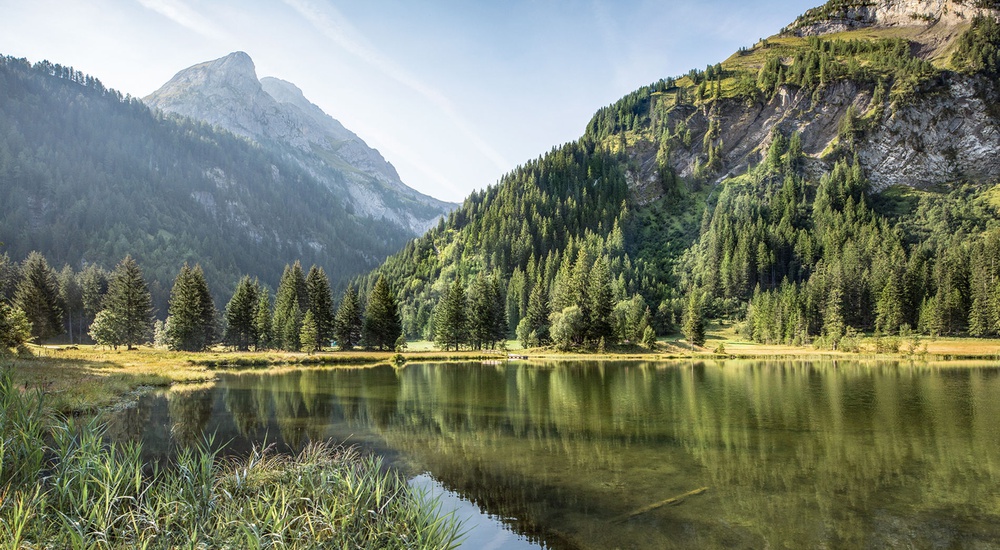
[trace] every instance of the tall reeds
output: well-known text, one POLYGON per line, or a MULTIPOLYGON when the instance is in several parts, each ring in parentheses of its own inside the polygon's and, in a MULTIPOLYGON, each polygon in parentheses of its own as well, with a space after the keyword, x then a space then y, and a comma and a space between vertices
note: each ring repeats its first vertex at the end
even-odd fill
POLYGON ((102 549, 107 548, 454 548, 461 537, 459 523, 413 491, 399 476, 385 469, 378 458, 360 456, 355 450, 326 444, 311 444, 296 457, 279 455, 258 447, 239 459, 221 459, 208 442, 179 452, 171 466, 144 468, 139 444, 114 444, 103 439, 103 428, 96 420, 82 423, 57 419, 46 410, 41 394, 23 392, 14 385, 8 372, 0 372, 0 550, 28 548, 102 549))

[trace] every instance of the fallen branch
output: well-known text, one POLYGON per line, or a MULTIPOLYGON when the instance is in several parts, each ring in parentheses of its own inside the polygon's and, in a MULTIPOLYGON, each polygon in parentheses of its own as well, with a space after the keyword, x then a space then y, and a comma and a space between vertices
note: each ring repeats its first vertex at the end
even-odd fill
POLYGON ((646 506, 612 520, 615 523, 623 522, 632 518, 649 512, 656 509, 669 505, 673 506, 681 504, 687 498, 705 493, 709 487, 702 487, 674 497, 658 502, 646 506))

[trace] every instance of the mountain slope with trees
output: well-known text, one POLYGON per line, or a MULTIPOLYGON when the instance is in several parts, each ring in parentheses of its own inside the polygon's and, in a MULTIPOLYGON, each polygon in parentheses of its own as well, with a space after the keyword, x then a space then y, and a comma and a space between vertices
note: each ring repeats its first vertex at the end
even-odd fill
POLYGON ((376 265, 404 244, 408 231, 377 219, 350 213, 343 200, 303 168, 241 138, 199 122, 156 114, 140 101, 104 87, 99 80, 68 67, 43 62, 32 65, 25 60, 0 57, 0 211, 0 242, 15 263, 37 250, 56 268, 68 264, 78 271, 91 264, 110 268, 129 253, 144 266, 159 317, 164 316, 173 277, 184 262, 201 266, 215 296, 229 296, 240 276, 249 272, 274 289, 283 266, 296 260, 323 267, 335 286, 376 265))
POLYGON ((459 210, 360 282, 363 289, 385 275, 401 295, 404 332, 454 345, 454 327, 439 328, 457 288, 484 274, 504 280, 508 333, 524 340, 595 346, 602 341, 639 341, 635 326, 666 333, 683 327, 698 341, 704 317, 738 319, 747 335, 760 341, 811 342, 835 348, 857 331, 992 334, 1000 332, 1000 283, 995 183, 1000 176, 1000 115, 993 106, 1000 102, 997 11, 984 4, 969 5, 965 20, 944 8, 927 15, 925 2, 906 0, 854 3, 835 0, 781 33, 738 52, 724 62, 646 86, 596 113, 581 140, 558 147, 508 174, 498 184, 469 197, 459 210), (823 26, 824 18, 839 18, 862 5, 875 7, 872 15, 853 19, 850 28, 823 26), (589 275, 607 266, 612 307, 594 315, 604 293, 589 275), (908 9, 918 17, 899 18, 908 9), (597 328, 610 321, 611 332, 597 328))

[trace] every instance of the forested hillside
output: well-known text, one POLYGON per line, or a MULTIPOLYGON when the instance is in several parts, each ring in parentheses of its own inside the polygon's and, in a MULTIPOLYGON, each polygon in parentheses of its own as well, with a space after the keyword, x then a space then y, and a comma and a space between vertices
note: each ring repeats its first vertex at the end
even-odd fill
POLYGON ((97 79, 65 66, 0 57, 0 242, 12 261, 21 261, 32 251, 40 251, 56 269, 67 263, 78 271, 91 263, 109 269, 129 253, 142 264, 150 281, 159 316, 165 315, 168 290, 179 266, 185 262, 201 264, 216 296, 229 296, 241 274, 251 273, 274 289, 284 266, 296 260, 324 267, 336 286, 377 264, 405 243, 405 233, 395 226, 346 212, 342 200, 299 168, 241 138, 189 120, 158 116, 136 99, 105 88, 97 79))
POLYGON ((998 133, 996 72, 1000 34, 993 12, 948 27, 948 35, 931 28, 939 19, 911 18, 892 28, 880 26, 881 12, 834 36, 787 31, 742 50, 724 62, 646 86, 597 113, 579 141, 561 146, 508 174, 495 186, 469 197, 461 209, 377 270, 391 279, 401 295, 404 329, 409 336, 441 337, 446 299, 462 286, 471 292, 478 277, 491 275, 504 282, 508 334, 532 341, 595 346, 604 341, 638 341, 636 327, 651 326, 661 334, 683 328, 696 340, 702 317, 738 320, 744 334, 759 341, 847 345, 856 331, 988 335, 1000 332, 1000 233, 995 184, 1000 175, 994 152, 998 133))

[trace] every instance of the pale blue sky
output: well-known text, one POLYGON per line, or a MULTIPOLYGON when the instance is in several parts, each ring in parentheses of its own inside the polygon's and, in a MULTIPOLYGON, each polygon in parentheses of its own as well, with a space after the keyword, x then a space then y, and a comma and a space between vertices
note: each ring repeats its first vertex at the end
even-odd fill
POLYGON ((504 173, 559 144, 579 138, 594 111, 643 85, 724 59, 739 48, 778 31, 814 3, 790 0, 660 0, 499 1, 369 0, 0 0, 0 53, 74 66, 124 93, 144 97, 187 66, 243 49, 254 59, 259 77, 273 76, 296 83, 311 100, 383 153, 408 185, 440 199, 459 201, 472 191, 496 182, 504 173))

